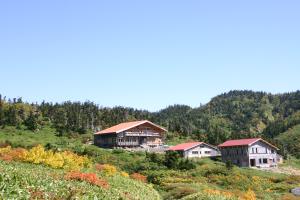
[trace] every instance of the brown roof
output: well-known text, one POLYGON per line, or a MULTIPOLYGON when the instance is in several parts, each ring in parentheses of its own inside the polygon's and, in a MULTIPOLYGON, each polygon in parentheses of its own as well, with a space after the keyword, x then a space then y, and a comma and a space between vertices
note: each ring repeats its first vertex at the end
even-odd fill
POLYGON ((156 127, 157 128, 164 132, 167 130, 147 120, 142 120, 144 121, 138 121, 128 122, 122 123, 106 129, 98 132, 94 134, 102 134, 119 133, 135 127, 141 125, 148 123, 149 124, 156 127))

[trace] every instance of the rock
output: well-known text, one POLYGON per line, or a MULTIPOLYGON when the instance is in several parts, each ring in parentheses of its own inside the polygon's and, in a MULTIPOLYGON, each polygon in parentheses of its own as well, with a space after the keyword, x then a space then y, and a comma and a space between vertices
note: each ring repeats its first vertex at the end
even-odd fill
POLYGON ((300 196, 300 188, 296 188, 290 191, 292 192, 292 193, 297 196, 300 196))

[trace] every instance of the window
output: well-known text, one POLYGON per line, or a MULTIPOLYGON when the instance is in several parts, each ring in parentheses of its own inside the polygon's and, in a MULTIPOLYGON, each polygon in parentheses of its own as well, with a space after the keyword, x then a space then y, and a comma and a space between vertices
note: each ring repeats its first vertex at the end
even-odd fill
POLYGON ((205 154, 210 154, 212 152, 210 151, 205 151, 205 154))
POLYGON ((268 159, 264 158, 263 160, 263 164, 268 164, 268 159))
POLYGON ((258 148, 256 148, 256 153, 258 153, 258 148))
POLYGON ((193 153, 194 155, 200 153, 197 151, 192 151, 192 155, 193 153))
POLYGON ((271 150, 271 153, 274 154, 276 152, 273 150, 271 150))
POLYGON ((252 148, 252 152, 254 155, 255 151, 254 153, 254 148, 252 148))
POLYGON ((259 164, 262 164, 262 159, 260 158, 259 160, 259 164))

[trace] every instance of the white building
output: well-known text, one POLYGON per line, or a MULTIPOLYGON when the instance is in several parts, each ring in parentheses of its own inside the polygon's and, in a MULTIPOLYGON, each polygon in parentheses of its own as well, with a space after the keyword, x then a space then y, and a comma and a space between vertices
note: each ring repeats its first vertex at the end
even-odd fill
POLYGON ((189 143, 185 143, 174 146, 169 148, 169 151, 176 151, 180 153, 183 157, 188 158, 194 158, 211 157, 215 157, 220 155, 218 148, 212 145, 204 143, 205 142, 191 142, 189 143))
POLYGON ((280 156, 276 153, 279 149, 275 146, 260 138, 252 138, 250 139, 230 140, 218 146, 220 148, 222 155, 222 159, 225 163, 229 161, 239 166, 244 167, 256 167, 263 168, 276 167, 280 161, 280 156))

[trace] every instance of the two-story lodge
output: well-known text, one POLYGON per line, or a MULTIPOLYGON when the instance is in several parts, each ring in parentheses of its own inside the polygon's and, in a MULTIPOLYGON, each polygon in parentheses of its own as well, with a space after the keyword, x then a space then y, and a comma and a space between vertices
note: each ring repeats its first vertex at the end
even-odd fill
POLYGON ((98 132, 94 134, 94 144, 101 147, 107 148, 124 147, 122 148, 146 147, 157 147, 163 145, 163 135, 167 130, 149 121, 145 120, 143 121, 137 121, 122 123, 104 130, 98 132))
POLYGON ((260 138, 253 138, 249 139, 230 140, 218 146, 221 152, 223 162, 232 162, 232 163, 242 167, 257 167, 261 168, 276 167, 279 161, 278 162, 279 155, 277 154, 278 148, 264 140, 260 138))

